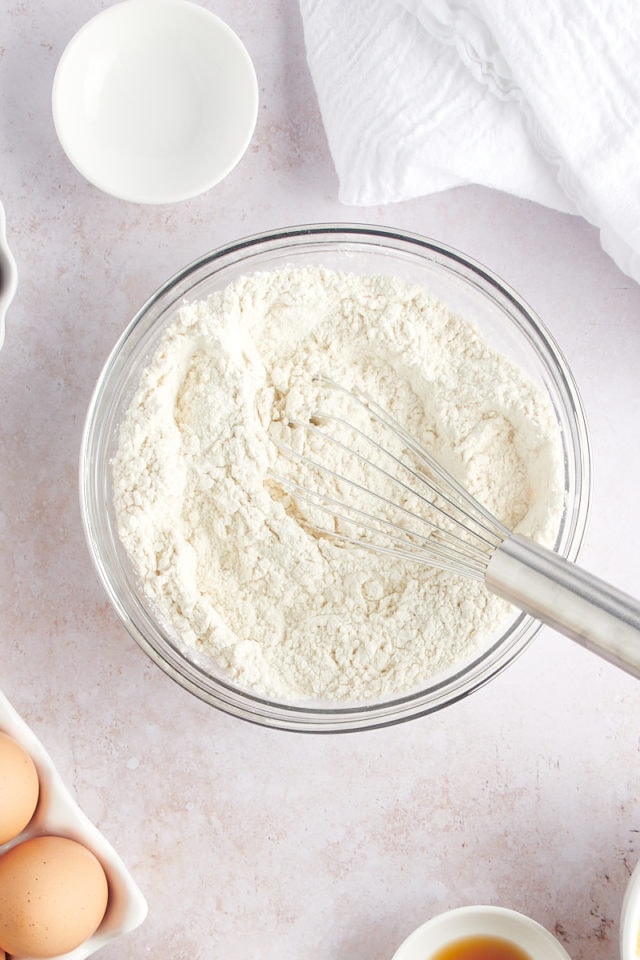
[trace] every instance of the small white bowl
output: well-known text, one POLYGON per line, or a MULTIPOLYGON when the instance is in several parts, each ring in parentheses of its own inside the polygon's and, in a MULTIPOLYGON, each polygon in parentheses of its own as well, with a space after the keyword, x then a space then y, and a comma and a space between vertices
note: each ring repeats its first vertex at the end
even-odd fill
POLYGON ((625 892, 622 904, 620 926, 620 954, 621 960, 639 960, 640 956, 640 861, 633 871, 625 892))
POLYGON ((17 269, 15 261, 7 243, 6 232, 6 223, 4 209, 0 202, 0 349, 4 343, 5 331, 5 318, 7 310, 15 295, 17 287, 17 269))
POLYGON ((258 105, 258 87, 254 66, 243 44, 229 26, 211 12, 188 0, 125 0, 104 10, 86 23, 70 41, 60 59, 53 82, 52 107, 55 128, 61 144, 71 163, 91 184, 116 197, 138 203, 171 203, 199 195, 223 179, 236 165, 249 145, 256 124, 258 105))
MULTIPOLYGON (((20 835, 0 848, 0 855, 19 843, 38 835, 57 835, 69 837, 85 845, 98 857, 107 876, 109 895, 107 910, 98 930, 79 947, 51 960, 84 960, 102 947, 138 927, 147 915, 147 903, 120 858, 105 838, 79 807, 62 780, 46 750, 30 728, 0 690, 0 729, 15 739, 32 758, 37 770, 40 786, 40 796, 33 818, 20 835)), ((5 958, 0 949, 0 957, 5 958)))
POLYGON ((567 952, 550 932, 531 918, 510 909, 492 906, 474 905, 454 909, 433 918, 418 928, 403 942, 394 955, 393 960, 431 960, 435 953, 459 939, 476 936, 493 936, 507 940, 530 956, 532 960, 571 960, 567 952))

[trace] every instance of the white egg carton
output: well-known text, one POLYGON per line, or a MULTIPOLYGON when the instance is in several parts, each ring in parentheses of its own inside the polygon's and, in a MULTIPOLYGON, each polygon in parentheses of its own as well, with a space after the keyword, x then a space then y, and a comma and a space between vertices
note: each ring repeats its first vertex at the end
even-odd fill
POLYGON ((59 956, 54 960, 83 960, 110 942, 139 926, 148 914, 146 901, 118 855, 100 832, 82 811, 68 790, 46 751, 35 735, 0 690, 0 729, 14 738, 31 756, 37 769, 40 783, 40 795, 37 808, 31 821, 19 837, 0 847, 0 855, 14 845, 31 837, 46 834, 66 836, 82 843, 99 858, 108 879, 109 899, 105 916, 97 932, 73 951, 59 956))

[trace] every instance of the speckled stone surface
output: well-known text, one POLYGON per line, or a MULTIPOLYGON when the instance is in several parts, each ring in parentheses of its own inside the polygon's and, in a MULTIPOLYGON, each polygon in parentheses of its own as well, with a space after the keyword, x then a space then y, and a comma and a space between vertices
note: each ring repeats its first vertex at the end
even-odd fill
POLYGON ((1 687, 46 746, 84 810, 123 857, 149 901, 149 917, 137 931, 100 953, 104 960, 212 960, 387 960, 413 927, 448 907, 486 901, 522 910, 556 933, 574 960, 617 960, 618 915, 627 878, 640 855, 639 683, 546 628, 510 670, 470 698, 442 713, 388 730, 326 738, 264 730, 218 713, 187 694, 150 663, 118 622, 90 564, 80 521, 77 485, 78 450, 86 407, 106 355, 133 313, 175 270, 223 242, 262 230, 305 221, 366 221, 406 228, 458 247, 496 271, 528 300, 559 342, 580 386, 591 432, 594 475, 591 513, 581 563, 632 593, 640 594, 640 443, 640 289, 601 252, 596 232, 582 220, 472 186, 388 208, 360 209, 342 207, 306 62, 299 14, 295 0, 206 3, 242 37, 256 64, 261 100, 257 130, 247 154, 229 177, 202 197, 174 206, 140 207, 102 195, 75 172, 58 146, 49 111, 54 67, 69 37, 103 5, 95 0, 7 0, 0 11, 0 193, 21 278, 0 357, 0 585, 1 687))

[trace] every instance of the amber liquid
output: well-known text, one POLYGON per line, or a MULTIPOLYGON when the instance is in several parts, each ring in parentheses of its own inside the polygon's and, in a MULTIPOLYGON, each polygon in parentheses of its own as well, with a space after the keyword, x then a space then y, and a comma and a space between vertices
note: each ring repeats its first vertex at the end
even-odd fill
POLYGON ((504 939, 488 935, 477 935, 463 938, 455 941, 437 951, 429 960, 532 960, 531 956, 513 943, 504 939))

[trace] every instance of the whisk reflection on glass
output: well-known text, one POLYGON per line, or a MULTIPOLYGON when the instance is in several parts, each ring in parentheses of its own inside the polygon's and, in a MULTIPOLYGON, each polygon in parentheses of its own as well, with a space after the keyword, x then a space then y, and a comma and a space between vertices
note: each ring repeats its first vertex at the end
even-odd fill
POLYGON ((349 419, 333 412, 314 410, 306 420, 288 420, 287 427, 306 432, 305 452, 296 451, 290 444, 279 443, 280 450, 303 468, 304 480, 274 472, 271 479, 306 508, 305 523, 319 535, 405 561, 417 562, 483 581, 489 590, 635 676, 640 678, 640 603, 535 542, 509 530, 452 477, 413 436, 371 398, 357 390, 349 390, 323 377, 320 383, 343 396, 357 416, 349 419), (322 457, 330 448, 341 466, 335 469, 322 457))

